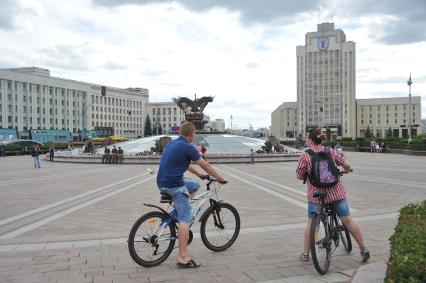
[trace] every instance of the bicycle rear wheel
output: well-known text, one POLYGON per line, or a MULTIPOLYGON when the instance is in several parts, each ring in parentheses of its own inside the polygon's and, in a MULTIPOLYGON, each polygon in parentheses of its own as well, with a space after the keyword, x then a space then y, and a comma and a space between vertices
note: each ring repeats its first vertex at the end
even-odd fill
POLYGON ((310 245, 312 260, 316 269, 319 274, 325 274, 328 270, 330 265, 331 257, 331 244, 332 240, 329 236, 328 230, 328 217, 324 217, 321 215, 313 214, 312 221, 310 229, 310 245))
POLYGON ((130 232, 128 240, 128 246, 129 252, 133 260, 138 264, 145 267, 152 267, 161 264, 170 254, 174 248, 176 236, 176 231, 174 226, 172 223, 167 226, 160 237, 156 233, 160 232, 158 228, 163 222, 167 220, 169 216, 159 211, 153 211, 144 215, 135 222, 130 232))
POLYGON ((352 249, 352 244, 350 234, 346 227, 346 226, 343 225, 340 220, 336 215, 335 217, 335 226, 338 231, 339 235, 345 250, 349 253, 352 249))
POLYGON ((232 205, 225 203, 218 203, 218 207, 210 207, 210 212, 201 222, 200 232, 203 243, 209 249, 216 252, 223 251, 229 248, 235 241, 239 235, 240 225, 240 218, 237 210, 232 205))

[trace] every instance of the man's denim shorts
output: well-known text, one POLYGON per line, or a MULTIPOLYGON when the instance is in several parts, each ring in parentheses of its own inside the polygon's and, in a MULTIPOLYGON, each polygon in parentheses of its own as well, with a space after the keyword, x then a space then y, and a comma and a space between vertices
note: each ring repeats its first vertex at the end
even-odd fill
POLYGON ((192 208, 190 203, 189 194, 197 191, 201 187, 198 183, 193 180, 189 178, 183 178, 185 185, 181 187, 167 188, 159 188, 161 192, 169 195, 172 197, 174 205, 177 211, 178 222, 190 223, 192 219, 192 208))
MULTIPOLYGON (((332 207, 336 214, 340 217, 350 216, 351 215, 348 201, 347 199, 343 199, 343 200, 336 201, 331 203, 332 207)), ((320 213, 321 211, 321 205, 309 202, 308 207, 308 217, 312 219, 312 214, 313 212, 320 213)))

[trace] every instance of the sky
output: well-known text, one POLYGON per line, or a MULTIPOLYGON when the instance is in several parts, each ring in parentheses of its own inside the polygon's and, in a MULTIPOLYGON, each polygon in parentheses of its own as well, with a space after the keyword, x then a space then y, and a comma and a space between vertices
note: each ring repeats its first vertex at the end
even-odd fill
POLYGON ((231 114, 234 127, 245 128, 270 126, 270 115, 282 102, 296 101, 296 45, 305 45, 304 40, 306 32, 316 31, 319 22, 335 22, 335 27, 344 31, 347 39, 356 42, 356 98, 371 98, 409 96, 406 81, 412 72, 412 96, 422 96, 422 117, 426 119, 426 16, 426 0, 395 1, 391 0, 297 0, 78 0, 68 1, 46 0, 0 0, 0 68, 35 66, 49 69, 53 76, 117 87, 141 87, 149 89, 151 101, 169 101, 176 96, 214 96, 214 102, 206 107, 205 112, 212 119, 223 118, 229 128, 231 114))

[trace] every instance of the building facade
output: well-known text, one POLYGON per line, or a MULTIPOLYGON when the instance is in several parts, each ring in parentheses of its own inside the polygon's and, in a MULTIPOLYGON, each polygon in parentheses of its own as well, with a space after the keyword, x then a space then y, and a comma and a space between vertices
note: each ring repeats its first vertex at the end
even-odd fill
MULTIPOLYGON (((391 131, 393 137, 408 138, 409 120, 410 113, 409 108, 409 102, 408 97, 396 97, 392 98, 362 99, 357 99, 357 109, 356 114, 357 128, 357 137, 364 137, 368 127, 372 136, 379 138, 383 138, 389 135, 389 128, 391 131)), ((421 97, 417 96, 412 97, 411 105, 412 133, 413 136, 422 133, 421 124, 421 97)))
POLYGON ((173 102, 157 102, 153 103, 149 103, 148 108, 148 115, 151 120, 151 124, 154 130, 153 134, 165 134, 173 131, 173 127, 180 127, 181 122, 185 120, 185 113, 173 102), (161 133, 157 133, 156 130, 157 128, 161 128, 161 133), (161 125, 161 127, 157 127, 157 125, 161 125))
POLYGON ((89 93, 90 99, 84 106, 83 117, 87 117, 87 124, 84 120, 84 128, 96 130, 99 129, 112 129, 115 135, 120 137, 133 138, 142 137, 147 112, 148 98, 148 90, 141 88, 134 88, 122 89, 110 87, 105 87, 105 95, 102 95, 102 86, 98 85, 91 85, 89 93))
POLYGON ((297 113, 297 102, 285 102, 278 107, 272 112, 271 117, 271 134, 283 140, 287 139, 291 139, 295 137, 298 131, 297 118, 298 118, 297 113))
POLYGON ((216 119, 210 122, 212 131, 223 132, 224 132, 226 128, 225 121, 224 119, 216 119))
POLYGON ((334 133, 339 136, 348 137, 355 136, 356 132, 355 109, 355 43, 351 41, 346 41, 346 37, 343 31, 338 29, 334 29, 334 23, 323 23, 317 25, 317 32, 308 32, 305 36, 305 45, 296 47, 297 63, 297 91, 298 115, 298 134, 304 135, 307 129, 313 127, 317 127, 330 129, 334 133))
POLYGON ((421 134, 421 97, 413 97, 411 112, 408 105, 408 97, 383 98, 375 99, 356 99, 355 90, 356 81, 355 76, 356 71, 355 56, 355 42, 347 41, 343 30, 334 29, 334 23, 323 23, 318 25, 316 32, 308 32, 305 36, 305 46, 297 46, 297 102, 285 102, 271 113, 271 124, 272 134, 281 138, 290 138, 294 134, 305 136, 307 128, 320 128, 324 130, 330 130, 331 138, 336 139, 340 137, 364 137, 368 128, 374 137, 383 138, 390 134, 389 129, 394 137, 408 138, 409 118, 411 114, 412 135, 421 134), (293 117, 297 117, 293 123, 293 117))
POLYGON ((28 137, 30 130, 57 130, 70 131, 74 137, 88 130, 94 130, 109 127, 114 135, 132 138, 143 135, 143 125, 146 114, 146 108, 148 100, 148 89, 121 89, 104 86, 105 92, 103 96, 102 87, 99 85, 58 78, 50 76, 50 70, 33 67, 29 68, 0 69, 0 128, 17 130, 20 137, 28 137))
MULTIPOLYGON (((388 136, 390 128, 393 137, 408 138, 409 120, 410 113, 409 108, 409 97, 393 97, 389 98, 367 99, 356 99, 356 134, 352 137, 365 137, 368 128, 373 136, 377 138, 383 138, 388 136)), ((297 102, 286 102, 281 105, 271 113, 271 125, 272 135, 276 136, 282 139, 288 139, 298 128, 296 124, 292 124, 293 119, 297 117, 297 102)), ((411 100, 412 136, 418 135, 425 132, 422 128, 421 111, 421 97, 415 95, 411 100)), ((332 133, 332 138, 337 139, 336 133, 332 133)))

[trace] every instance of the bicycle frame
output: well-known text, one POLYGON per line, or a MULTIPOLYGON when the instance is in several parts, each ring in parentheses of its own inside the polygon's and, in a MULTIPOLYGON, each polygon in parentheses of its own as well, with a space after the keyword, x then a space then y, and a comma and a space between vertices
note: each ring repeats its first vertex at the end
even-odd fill
MULTIPOLYGON (((147 205, 158 208, 162 211, 169 215, 168 219, 165 221, 161 221, 159 227, 155 230, 154 235, 157 235, 157 241, 164 241, 177 240, 179 236, 173 237, 162 237, 165 230, 172 222, 176 223, 177 211, 173 205, 169 205, 168 212, 158 207, 159 206, 147 205)), ((193 218, 189 226, 192 227, 193 223, 201 209, 209 199, 212 204, 217 201, 212 198, 212 194, 208 186, 208 190, 197 196, 191 200, 191 204, 194 206, 195 203, 195 213, 193 214, 193 218)))

